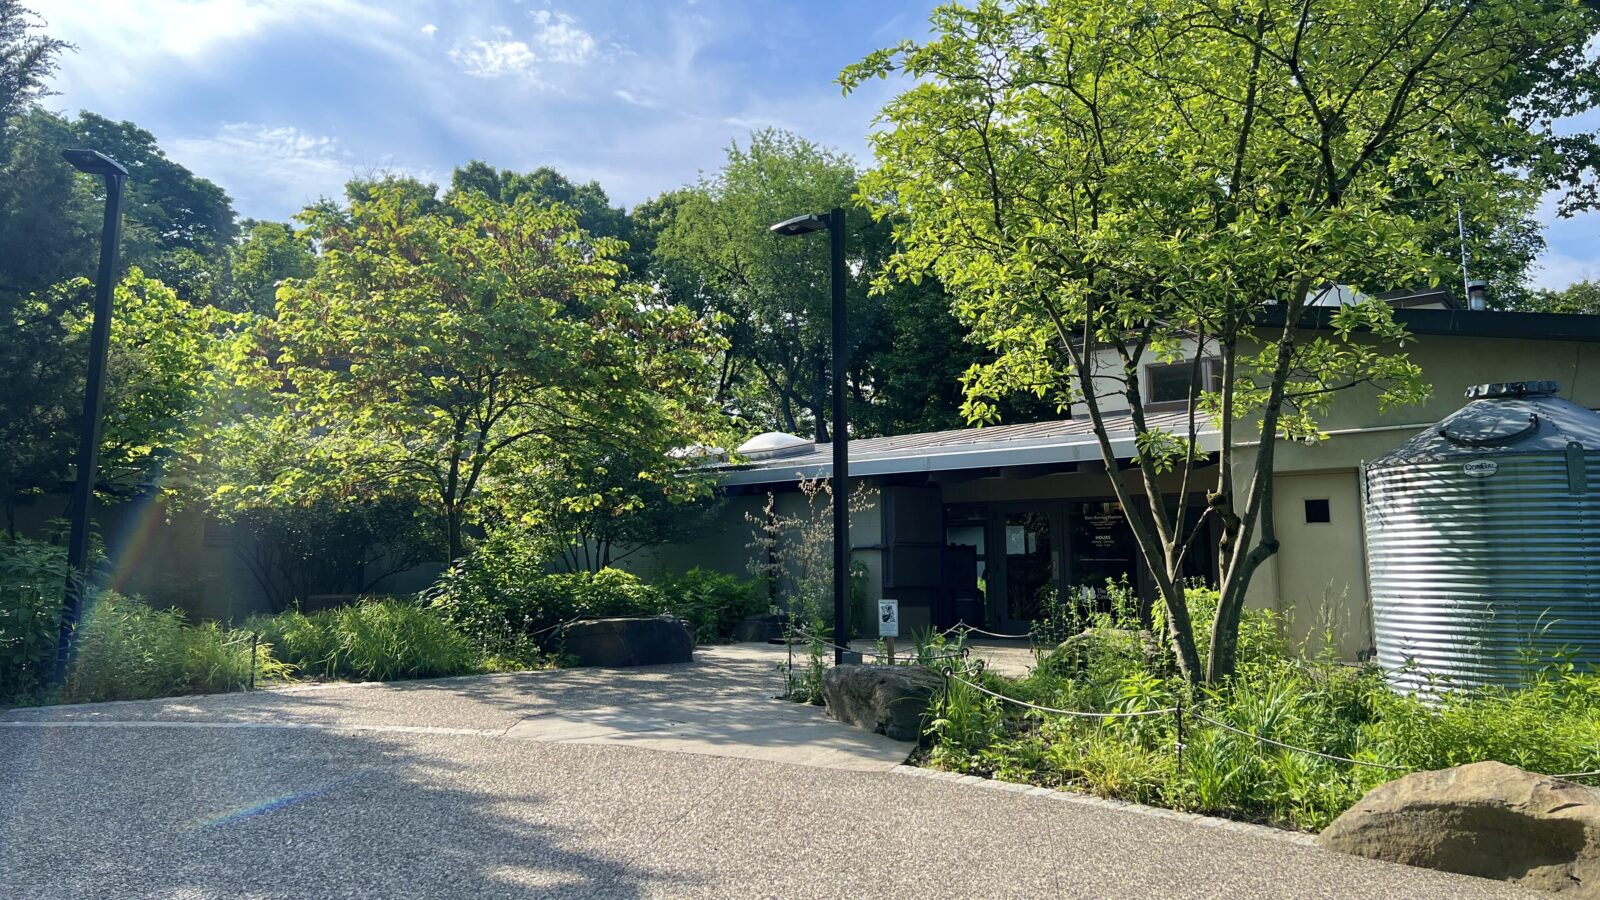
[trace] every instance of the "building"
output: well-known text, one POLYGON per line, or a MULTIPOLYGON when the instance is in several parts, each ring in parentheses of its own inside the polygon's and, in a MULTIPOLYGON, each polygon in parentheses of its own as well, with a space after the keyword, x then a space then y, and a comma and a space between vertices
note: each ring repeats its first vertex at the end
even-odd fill
MULTIPOLYGON (((903 633, 965 621, 1003 632, 1026 631, 1049 591, 1082 591, 1124 577, 1147 598, 1151 595, 1124 511, 1114 502, 1099 446, 1085 418, 1062 421, 855 440, 850 443, 851 473, 872 505, 851 515, 852 557, 866 572, 864 601, 890 596, 900 601, 903 633)), ((1458 309, 1446 293, 1391 298, 1396 317, 1416 339, 1405 348, 1432 387, 1432 396, 1420 405, 1382 411, 1371 388, 1356 387, 1340 395, 1320 421, 1327 438, 1312 445, 1286 443, 1278 449, 1273 504, 1281 550, 1254 575, 1248 603, 1281 612, 1297 640, 1331 633, 1335 652, 1345 659, 1365 659, 1373 646, 1361 517, 1361 467, 1459 407, 1466 387, 1487 382, 1554 380, 1562 386, 1561 396, 1590 408, 1600 407, 1600 317, 1458 309)), ((789 436, 770 435, 750 446, 749 461, 719 467, 717 477, 728 498, 719 527, 691 544, 659 548, 630 561, 635 570, 684 569, 697 565, 743 574, 750 570, 756 526, 769 500, 782 516, 806 510, 802 480, 830 475, 831 447, 789 436)), ((1185 390, 1192 365, 1147 365, 1143 373, 1150 417, 1174 429, 1186 429, 1185 390)), ((1188 485, 1196 496, 1215 488, 1220 435, 1207 425, 1198 434, 1201 458, 1188 485)), ((1257 441, 1236 444, 1236 483, 1247 483, 1257 441)), ((1217 561, 1202 554, 1187 561, 1190 577, 1215 578, 1217 561)), ((1133 452, 1131 426, 1111 435, 1123 465, 1133 452)), ((1329 311, 1313 311, 1308 330, 1327 328, 1329 311)), ((1180 485, 1182 471, 1166 475, 1169 501, 1180 485)))

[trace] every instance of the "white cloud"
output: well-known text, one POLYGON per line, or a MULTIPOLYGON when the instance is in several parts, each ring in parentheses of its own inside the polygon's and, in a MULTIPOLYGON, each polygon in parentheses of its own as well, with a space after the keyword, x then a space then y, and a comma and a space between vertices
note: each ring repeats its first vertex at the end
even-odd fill
POLYGON ((438 30, 437 24, 429 23, 422 26, 421 31, 427 37, 432 38, 438 30))
POLYGON ((324 196, 340 196, 344 183, 359 172, 356 162, 335 137, 308 133, 292 126, 273 126, 249 122, 225 123, 210 135, 177 138, 166 143, 170 156, 196 173, 225 187, 244 214, 263 209, 293 210, 324 196))
POLYGON ((450 50, 449 56, 464 73, 479 78, 496 78, 510 75, 528 77, 536 77, 538 58, 526 42, 519 40, 497 39, 477 39, 459 43, 450 50))
POLYGON ((531 14, 538 27, 534 37, 535 44, 541 49, 543 58, 552 62, 568 64, 582 64, 594 56, 596 43, 593 37, 578 26, 574 18, 564 13, 539 10, 531 14))

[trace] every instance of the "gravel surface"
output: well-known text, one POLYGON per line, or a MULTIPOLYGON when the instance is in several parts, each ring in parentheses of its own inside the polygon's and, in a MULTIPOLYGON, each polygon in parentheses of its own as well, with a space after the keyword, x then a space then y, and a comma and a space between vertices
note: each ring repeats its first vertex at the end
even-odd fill
POLYGON ((766 661, 726 657, 709 665, 652 672, 554 673, 400 686, 351 688, 5 713, 0 722, 94 721, 98 727, 0 727, 0 898, 146 897, 994 897, 1450 897, 1456 899, 1533 896, 1503 884, 1381 864, 1189 822, 898 773, 840 772, 768 762, 595 745, 536 743, 502 736, 506 722, 556 703, 605 705, 732 690, 747 696, 766 661), (153 721, 232 723, 221 727, 118 725, 153 721))

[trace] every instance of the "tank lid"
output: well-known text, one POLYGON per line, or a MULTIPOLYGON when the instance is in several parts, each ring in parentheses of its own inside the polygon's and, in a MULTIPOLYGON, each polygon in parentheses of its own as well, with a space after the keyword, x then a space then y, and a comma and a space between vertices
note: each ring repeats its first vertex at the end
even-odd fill
MULTIPOLYGON (((1521 394, 1511 392, 1480 396, 1368 465, 1377 467, 1511 455, 1565 455, 1574 443, 1590 453, 1600 452, 1600 414, 1550 393, 1527 391, 1521 394)), ((1545 386, 1551 382, 1526 382, 1520 384, 1545 386)))
POLYGON ((1560 387, 1556 381, 1541 380, 1498 383, 1492 383, 1473 385, 1466 390, 1465 397, 1470 400, 1559 394, 1560 387))

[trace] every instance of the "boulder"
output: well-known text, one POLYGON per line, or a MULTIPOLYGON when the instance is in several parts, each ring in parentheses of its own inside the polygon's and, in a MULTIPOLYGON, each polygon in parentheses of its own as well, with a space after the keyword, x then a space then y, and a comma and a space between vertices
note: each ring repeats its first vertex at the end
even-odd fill
POLYGON ((670 616, 638 618, 607 618, 584 620, 568 623, 559 630, 557 646, 580 666, 622 667, 692 662, 694 642, 692 633, 682 620, 670 616))
POLYGON ((784 638, 787 618, 780 614, 761 614, 744 618, 734 628, 732 638, 733 642, 760 642, 779 641, 784 638))
POLYGON ((939 674, 920 666, 862 665, 843 664, 829 668, 824 677, 822 692, 826 708, 839 721, 884 734, 893 740, 914 741, 919 740, 923 716, 944 681, 939 674))
POLYGON ((1328 849, 1386 861, 1514 882, 1526 887, 1567 893, 1573 897, 1600 898, 1600 792, 1572 782, 1532 773, 1498 762, 1481 762, 1450 769, 1409 774, 1375 788, 1322 832, 1317 843, 1328 849))

